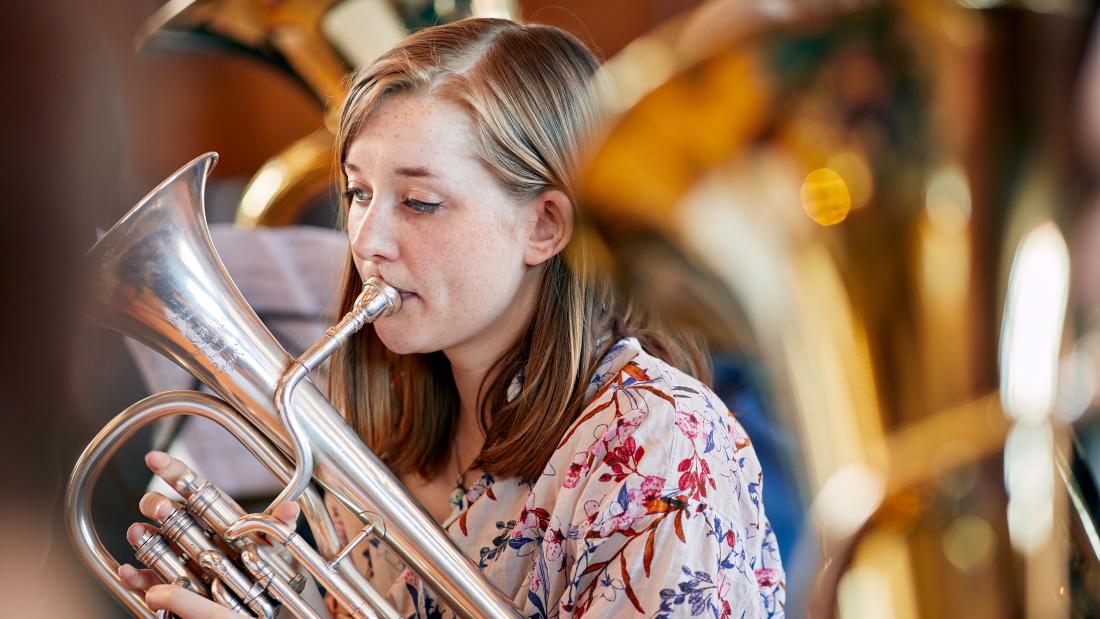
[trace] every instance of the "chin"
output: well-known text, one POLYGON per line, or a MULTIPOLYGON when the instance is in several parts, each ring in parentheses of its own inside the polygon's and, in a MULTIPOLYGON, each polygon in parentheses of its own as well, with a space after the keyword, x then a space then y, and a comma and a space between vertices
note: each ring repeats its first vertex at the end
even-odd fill
POLYGON ((387 349, 396 354, 403 355, 409 354, 434 352, 441 349, 438 347, 434 347, 422 337, 418 337, 404 328, 395 328, 396 325, 385 323, 386 319, 382 319, 375 323, 375 331, 379 339, 387 349))

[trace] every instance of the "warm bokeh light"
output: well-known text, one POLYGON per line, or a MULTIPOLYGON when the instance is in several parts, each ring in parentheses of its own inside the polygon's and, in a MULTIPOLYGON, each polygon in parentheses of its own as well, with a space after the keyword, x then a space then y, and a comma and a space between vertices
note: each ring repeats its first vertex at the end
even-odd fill
POLYGON ((864 154, 852 151, 845 151, 835 155, 829 159, 826 167, 834 171, 843 179, 850 195, 851 207, 854 210, 866 207, 874 195, 874 181, 872 172, 864 154))
POLYGON ((969 185, 963 172, 955 165, 936 171, 929 180, 926 190, 926 209, 929 222, 942 233, 949 234, 958 233, 965 230, 971 214, 971 197, 969 185))
POLYGON ((1009 497, 1007 513, 1009 536, 1013 547, 1022 554, 1031 554, 1040 550, 1051 534, 1054 518, 1054 484, 1055 480, 1053 438, 1051 424, 1022 422, 1015 425, 1010 432, 1005 447, 1005 482, 1009 497))
POLYGON ((1048 222, 1034 228, 1021 242, 1015 256, 1009 280, 1001 338, 1001 396, 1007 413, 1019 421, 1038 423, 1048 419, 1054 403, 1063 326, 1068 298, 1069 274, 1069 253, 1064 239, 1055 224, 1048 222))
POLYGON ((824 529, 836 537, 842 538, 854 533, 879 506, 885 491, 884 481, 879 474, 861 465, 853 464, 842 468, 832 475, 822 486, 813 506, 815 516, 821 523, 824 529))
POLYGON ((895 619, 893 611, 894 603, 890 583, 887 577, 877 569, 866 567, 856 567, 849 570, 843 577, 839 586, 837 600, 840 616, 846 617, 895 619))
POLYGON ((830 226, 841 222, 846 218, 852 206, 851 194, 845 181, 837 172, 829 168, 820 168, 809 173, 803 183, 801 190, 801 199, 803 210, 814 221, 823 226, 830 226))
POLYGON ((1089 345, 1096 346, 1095 338, 1087 338, 1082 342, 1078 342, 1074 349, 1061 360, 1058 371, 1058 385, 1055 409, 1061 421, 1073 423, 1083 416, 1092 404, 1097 394, 1098 369, 1089 351, 1089 345))
POLYGON ((990 525, 985 519, 974 516, 963 516, 954 520, 946 531, 943 540, 944 551, 949 561, 961 570, 968 571, 980 565, 989 560, 996 540, 996 536, 990 525))
POLYGON ((283 184, 284 176, 284 170, 279 166, 272 165, 264 168, 252 179, 248 187, 242 196, 240 203, 240 212, 244 215, 254 219, 261 216, 267 204, 271 201, 272 197, 283 184))

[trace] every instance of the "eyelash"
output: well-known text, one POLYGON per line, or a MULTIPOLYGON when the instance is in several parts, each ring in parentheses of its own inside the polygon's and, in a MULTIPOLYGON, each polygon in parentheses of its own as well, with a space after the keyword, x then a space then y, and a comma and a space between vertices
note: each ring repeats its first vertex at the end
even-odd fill
MULTIPOLYGON (((420 201, 411 198, 407 198, 401 202, 407 206, 415 212, 419 214, 430 214, 435 212, 442 204, 442 202, 433 203, 420 201)), ((352 203, 363 200, 356 200, 357 194, 366 193, 361 189, 353 188, 344 192, 343 196, 352 203)))

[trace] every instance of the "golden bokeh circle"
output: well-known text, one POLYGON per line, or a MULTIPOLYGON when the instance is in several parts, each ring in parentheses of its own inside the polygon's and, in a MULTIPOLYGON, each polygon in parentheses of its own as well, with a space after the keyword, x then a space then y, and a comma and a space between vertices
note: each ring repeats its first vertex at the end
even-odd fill
POLYGON ((804 211, 813 221, 823 226, 830 226, 843 221, 851 210, 852 202, 850 192, 843 178, 835 171, 829 168, 820 168, 809 173, 803 183, 801 189, 801 202, 804 211))

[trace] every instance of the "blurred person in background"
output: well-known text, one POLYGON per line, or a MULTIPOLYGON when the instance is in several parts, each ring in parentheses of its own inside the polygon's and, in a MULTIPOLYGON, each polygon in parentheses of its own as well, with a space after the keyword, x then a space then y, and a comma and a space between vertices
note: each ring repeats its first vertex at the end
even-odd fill
POLYGON ((0 578, 3 582, 0 613, 4 617, 107 616, 105 599, 86 578, 70 547, 62 520, 62 493, 68 468, 81 446, 79 433, 73 431, 73 412, 77 407, 71 380, 76 353, 74 339, 80 296, 80 255, 94 240, 89 215, 115 199, 113 182, 118 174, 119 112, 114 94, 115 78, 99 32, 92 28, 80 5, 53 0, 6 6, 0 60, 7 95, 0 106, 5 125, 5 148, 2 169, 6 216, 0 232, 5 350, 0 391, 0 460, 5 471, 4 497, 0 503, 0 578))

